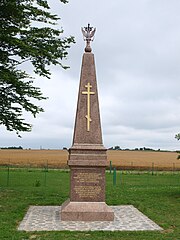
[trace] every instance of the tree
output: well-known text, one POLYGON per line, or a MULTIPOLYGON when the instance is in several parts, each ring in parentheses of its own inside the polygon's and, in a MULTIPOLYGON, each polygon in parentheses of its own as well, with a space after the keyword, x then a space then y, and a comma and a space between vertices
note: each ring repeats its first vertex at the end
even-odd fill
MULTIPOLYGON (((34 72, 40 76, 50 78, 50 71, 47 67, 52 64, 55 65, 59 64, 62 68, 66 69, 67 67, 63 65, 61 60, 67 57, 67 50, 74 41, 74 37, 62 37, 63 30, 57 30, 55 27, 59 18, 58 16, 50 13, 50 9, 47 0, 1 0, 0 3, 0 124, 4 125, 7 130, 11 131, 15 130, 18 135, 22 131, 31 131, 31 124, 27 123, 23 117, 23 111, 30 112, 35 117, 39 112, 43 112, 42 108, 34 103, 34 99, 39 100, 46 99, 39 88, 33 86, 33 80, 30 76, 27 71, 23 71, 22 63, 27 62, 31 64, 34 72)), ((60 0, 62 2, 66 4, 67 0, 60 0)))
MULTIPOLYGON (((180 133, 179 133, 175 135, 175 138, 178 140, 180 140, 180 133)), ((178 154, 177 159, 180 159, 180 155, 179 156, 178 154)), ((178 152, 179 152, 179 151, 178 150, 178 152)))
POLYGON ((180 133, 179 133, 175 135, 175 138, 178 140, 180 140, 180 133))
POLYGON ((120 146, 116 146, 115 145, 114 150, 121 150, 120 146))

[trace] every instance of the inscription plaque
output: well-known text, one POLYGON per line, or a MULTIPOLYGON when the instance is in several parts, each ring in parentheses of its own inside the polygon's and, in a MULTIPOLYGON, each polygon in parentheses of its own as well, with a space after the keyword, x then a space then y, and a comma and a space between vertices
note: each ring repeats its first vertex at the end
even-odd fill
POLYGON ((72 169, 71 176, 71 182, 73 185, 71 189, 71 200, 74 201, 104 201, 104 190, 105 192, 104 178, 105 176, 104 169, 90 168, 92 169, 82 168, 80 169, 72 169))

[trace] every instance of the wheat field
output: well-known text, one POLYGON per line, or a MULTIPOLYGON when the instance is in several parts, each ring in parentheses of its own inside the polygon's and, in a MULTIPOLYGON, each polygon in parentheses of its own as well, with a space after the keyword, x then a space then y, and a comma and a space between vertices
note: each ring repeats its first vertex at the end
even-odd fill
POLYGON ((112 161, 112 164, 119 168, 126 169, 152 169, 152 168, 160 170, 180 170, 180 160, 177 159, 178 153, 174 152, 165 152, 145 151, 112 151, 112 150, 107 152, 108 158, 108 160, 112 161))
MULTIPOLYGON (((107 152, 108 160, 112 162, 113 167, 117 166, 116 167, 120 169, 152 169, 152 168, 160 170, 180 170, 180 160, 177 160, 178 153, 174 152, 166 152, 144 151, 118 151, 108 150, 107 152)), ((6 150, 2 149, 4 150, 0 150, 0 165, 6 165, 8 164, 14 166, 23 166, 38 167, 42 167, 46 166, 54 168, 67 168, 68 151, 64 150, 6 150)))

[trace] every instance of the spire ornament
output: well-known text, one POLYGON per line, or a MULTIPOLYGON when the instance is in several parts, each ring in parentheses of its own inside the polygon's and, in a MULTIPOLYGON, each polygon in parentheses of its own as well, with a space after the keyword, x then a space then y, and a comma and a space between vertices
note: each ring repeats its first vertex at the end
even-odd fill
POLYGON ((94 40, 94 36, 95 34, 96 28, 91 27, 89 23, 88 26, 83 28, 82 26, 81 30, 82 32, 84 37, 84 41, 86 41, 85 53, 86 52, 91 52, 92 50, 90 44, 90 42, 94 40))

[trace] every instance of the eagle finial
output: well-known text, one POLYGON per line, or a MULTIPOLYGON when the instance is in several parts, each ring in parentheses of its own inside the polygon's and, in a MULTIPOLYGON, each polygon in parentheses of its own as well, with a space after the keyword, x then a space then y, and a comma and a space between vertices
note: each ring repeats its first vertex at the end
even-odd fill
POLYGON ((90 42, 94 40, 94 36, 95 34, 96 28, 91 27, 89 23, 88 26, 83 28, 82 26, 81 30, 83 34, 85 42, 86 40, 86 45, 85 52, 91 52, 92 50, 90 44, 90 42))

